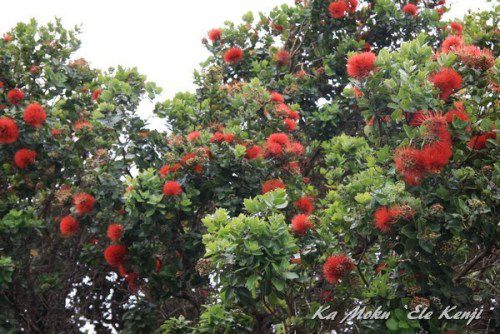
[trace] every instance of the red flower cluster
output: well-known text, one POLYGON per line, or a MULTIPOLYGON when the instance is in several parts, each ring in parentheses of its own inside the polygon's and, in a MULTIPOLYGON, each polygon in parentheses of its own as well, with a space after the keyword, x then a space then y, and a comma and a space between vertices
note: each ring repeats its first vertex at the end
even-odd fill
POLYGON ((443 42, 441 46, 441 47, 442 52, 447 52, 451 51, 456 50, 462 47, 464 44, 463 40, 461 36, 453 35, 449 35, 443 42))
POLYGON ((221 39, 222 33, 221 29, 215 28, 216 29, 211 29, 208 33, 208 38, 213 42, 215 42, 221 39))
POLYGON ((223 142, 231 143, 233 142, 235 137, 234 134, 230 133, 223 133, 218 131, 214 133, 214 134, 210 140, 210 142, 222 143, 223 142))
POLYGON ((69 215, 61 219, 60 226, 60 230, 61 234, 65 237, 69 237, 72 236, 78 232, 79 228, 79 224, 77 220, 73 217, 69 215))
POLYGON ((5 117, 0 117, 0 143, 5 144, 9 144, 14 142, 18 140, 19 134, 19 130, 17 126, 17 125, 13 119, 3 116, 5 117))
POLYGON ((188 141, 193 142, 200 139, 201 137, 201 135, 199 131, 194 131, 190 133, 187 136, 188 141))
POLYGON ((262 193, 264 194, 271 191, 278 189, 285 189, 286 187, 284 183, 277 179, 266 180, 262 185, 262 193))
POLYGON ((450 68, 443 68, 442 70, 435 74, 428 79, 433 83, 435 87, 441 91, 440 97, 444 100, 448 99, 451 94, 452 94, 454 90, 460 89, 462 86, 462 77, 456 72, 450 68))
POLYGON ((460 24, 456 22, 451 22, 449 25, 450 27, 456 34, 461 35, 463 31, 463 26, 460 24))
POLYGON ((259 146, 255 145, 246 149, 246 152, 245 157, 250 160, 256 159, 261 157, 262 155, 261 149, 259 146))
POLYGON ((289 64, 291 60, 291 56, 289 52, 286 50, 282 49, 278 51, 275 56, 276 61, 279 66, 284 66, 289 64))
POLYGON ((307 196, 305 196, 294 202, 294 205, 302 212, 306 214, 311 214, 314 210, 314 206, 311 197, 307 196))
POLYGON ((340 0, 333 2, 331 2, 328 8, 331 17, 334 18, 339 19, 344 17, 346 13, 353 13, 356 11, 358 4, 358 0, 340 0))
POLYGON ((447 128, 447 122, 444 116, 430 112, 420 111, 410 124, 423 126, 422 137, 425 143, 425 145, 422 150, 410 147, 406 147, 398 148, 395 153, 394 158, 396 169, 403 177, 406 183, 410 185, 419 185, 426 173, 438 173, 443 167, 447 165, 452 155, 452 147, 451 136, 447 128))
POLYGON ((20 90, 21 89, 15 88, 8 92, 7 97, 8 101, 13 104, 16 105, 23 99, 24 99, 24 93, 20 90))
POLYGON ((382 206, 377 209, 374 214, 376 228, 380 230, 383 233, 387 233, 390 229, 391 225, 395 223, 400 219, 404 219, 407 220, 412 219, 414 215, 414 211, 407 205, 399 206, 401 205, 394 205, 389 208, 382 206))
POLYGON ((270 95, 270 100, 273 102, 280 103, 284 103, 284 98, 281 94, 276 92, 272 92, 270 95))
POLYGON ((84 119, 82 119, 75 122, 74 122, 73 126, 75 131, 79 131, 85 129, 83 128, 87 128, 90 132, 93 128, 93 126, 88 120, 84 119))
POLYGON ((463 103, 459 102, 455 102, 454 105, 455 105, 455 109, 449 111, 444 115, 446 120, 448 123, 452 123, 455 118, 459 119, 465 122, 470 122, 470 119, 467 113, 464 109, 463 107, 463 103))
POLYGON ((283 133, 274 133, 269 136, 269 137, 266 144, 266 152, 268 155, 275 156, 281 155, 283 152, 284 147, 288 146, 290 143, 289 139, 287 135, 283 133))
POLYGON ((486 147, 486 143, 488 139, 496 139, 496 132, 494 131, 490 131, 479 135, 473 136, 470 140, 467 145, 470 149, 478 150, 482 149, 486 147))
POLYGON ((92 100, 97 101, 99 98, 102 92, 102 90, 101 89, 97 89, 93 91, 92 96, 91 95, 92 100))
POLYGON ((295 216, 294 216, 291 222, 292 228, 295 233, 299 235, 304 235, 309 229, 313 228, 313 224, 309 221, 309 216, 305 214, 299 214, 295 216))
POLYGON ((178 182, 174 181, 169 181, 165 183, 163 187, 163 194, 166 196, 176 196, 180 195, 183 191, 183 190, 181 186, 178 182))
POLYGON ((27 149, 20 149, 15 153, 14 158, 14 163, 18 168, 23 169, 34 162, 36 158, 37 154, 35 151, 27 149))
POLYGON ((293 119, 287 118, 284 121, 285 126, 288 131, 294 131, 296 128, 296 123, 293 119))
POLYGON ((344 17, 348 7, 345 1, 340 0, 340 1, 331 2, 328 8, 330 15, 332 18, 339 19, 344 17))
POLYGON ((376 68, 374 64, 376 59, 376 55, 372 52, 363 52, 352 56, 348 59, 347 66, 347 72, 349 76, 357 79, 361 79, 369 76, 371 72, 376 68))
POLYGON ((27 124, 33 127, 40 127, 46 120, 47 115, 45 111, 41 105, 37 103, 32 103, 27 106, 27 107, 24 112, 23 118, 26 123, 27 124))
POLYGON ((74 203, 75 211, 79 214, 84 214, 89 212, 93 210, 93 207, 95 202, 95 198, 91 195, 83 192, 84 193, 79 193, 74 196, 73 199, 73 205, 74 203))
POLYGON ((328 282, 332 284, 336 284, 345 276, 351 271, 355 268, 355 266, 351 259, 343 254, 338 255, 330 256, 326 261, 323 266, 323 273, 325 278, 328 282))
POLYGON ((110 224, 107 229, 107 236, 110 240, 115 242, 120 240, 119 239, 122 237, 123 231, 123 225, 115 223, 116 224, 110 224))
POLYGON ((243 52, 241 48, 237 47, 233 47, 225 51, 224 57, 224 61, 229 64, 236 64, 240 62, 242 60, 243 56, 243 52))
POLYGON ((409 3, 404 6, 402 10, 403 10, 404 13, 408 15, 415 16, 417 15, 417 7, 413 4, 409 3))
POLYGON ((397 170, 403 177, 405 182, 410 185, 419 185, 425 175, 425 168, 420 150, 410 147, 403 147, 396 150, 394 157, 395 165, 397 170))
POLYGON ((495 62, 495 58, 490 50, 486 49, 482 49, 476 46, 472 45, 467 45, 462 47, 455 50, 456 55, 458 56, 461 62, 468 66, 472 68, 483 70, 487 70, 494 66, 495 62))
POLYGON ((104 257, 106 261, 109 265, 113 267, 117 267, 123 264, 127 251, 126 247, 122 245, 110 245, 105 249, 104 253, 104 257))

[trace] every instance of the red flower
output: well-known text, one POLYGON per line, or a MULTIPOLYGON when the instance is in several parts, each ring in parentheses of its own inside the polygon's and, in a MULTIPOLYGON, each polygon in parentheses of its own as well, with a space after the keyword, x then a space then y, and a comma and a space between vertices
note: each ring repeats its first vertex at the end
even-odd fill
POLYGON ((331 2, 328 8, 331 17, 337 19, 343 18, 345 16, 345 12, 349 9, 348 6, 345 1, 341 0, 335 2, 331 2))
POLYGON ((3 37, 4 41, 7 43, 11 42, 12 38, 12 37, 9 33, 5 33, 3 37))
POLYGON ((441 99, 445 100, 452 94, 454 90, 460 89, 462 86, 462 77, 456 72, 450 68, 443 68, 441 71, 431 76, 429 80, 433 83, 435 87, 441 91, 441 96, 440 94, 441 99))
POLYGON ((330 256, 326 261, 323 267, 323 271, 325 278, 328 282, 332 284, 336 284, 346 275, 355 268, 355 266, 351 259, 343 254, 338 255, 330 256))
POLYGON ((23 169, 34 162, 36 158, 37 154, 35 151, 27 149, 20 149, 15 153, 14 158, 14 162, 15 164, 18 168, 23 169))
POLYGON ((165 165, 161 167, 160 172, 159 170, 160 175, 164 177, 165 176, 170 172, 170 166, 167 164, 165 164, 165 165))
POLYGON ((302 235, 304 235, 309 229, 313 228, 313 224, 309 221, 309 219, 308 215, 304 214, 299 214, 295 216, 294 216, 291 223, 293 231, 297 234, 302 235))
POLYGON ((211 136, 210 142, 214 142, 221 143, 224 141, 224 135, 222 132, 216 131, 212 137, 211 136))
POLYGON ((491 131, 480 135, 477 135, 471 138, 467 145, 470 149, 478 150, 482 149, 486 147, 486 143, 488 139, 496 139, 496 135, 495 131, 491 131))
POLYGON ((463 26, 460 24, 456 22, 451 22, 449 25, 451 29, 459 35, 461 35, 463 31, 463 26))
POLYGON ((457 108, 449 111, 444 115, 446 120, 448 123, 452 123, 455 118, 460 119, 465 122, 470 122, 470 118, 469 118, 467 113, 466 112, 463 108, 463 104, 459 102, 455 102, 455 107, 457 108))
POLYGON ((294 131, 296 129, 296 125, 297 125, 293 119, 287 118, 284 121, 284 123, 288 131, 294 131))
POLYGON ((91 99, 95 101, 98 100, 101 94, 102 90, 101 89, 97 89, 93 91, 91 99))
POLYGON ((104 254, 105 259, 108 264, 113 267, 117 267, 123 264, 127 251, 126 247, 122 245, 110 245, 105 249, 104 254))
POLYGON ((224 133, 223 135, 224 141, 228 143, 232 143, 234 141, 235 135, 231 133, 224 133))
POLYGON ((37 103, 32 103, 27 106, 27 107, 24 112, 23 118, 25 122, 29 125, 33 127, 40 127, 46 120, 46 113, 45 111, 41 105, 37 103))
POLYGON ((287 135, 283 133, 274 133, 270 135, 267 141, 269 143, 276 143, 280 145, 288 145, 289 143, 289 139, 287 135))
POLYGON ((199 131, 194 131, 190 133, 187 136, 188 141, 192 142, 197 140, 201 138, 201 135, 199 131))
POLYGON ((298 142, 293 142, 286 146, 286 151, 291 154, 299 156, 303 154, 304 153, 304 149, 303 145, 298 142))
POLYGON ((472 68, 484 70, 488 70, 489 68, 493 67, 495 63, 495 59, 491 51, 487 49, 480 49, 479 47, 471 45, 467 45, 460 48, 455 51, 461 62, 472 68))
POLYGON ((396 169, 403 177, 405 182, 410 185, 419 185, 421 181, 425 174, 425 167, 421 152, 419 150, 409 147, 403 147, 397 149, 395 153, 394 158, 396 169))
POLYGON ((79 228, 79 224, 77 220, 73 217, 69 215, 61 219, 60 226, 60 230, 61 234, 65 237, 69 237, 72 236, 78 232, 79 228))
POLYGON ((276 54, 275 58, 278 65, 283 66, 289 64, 291 59, 291 56, 289 52, 285 50, 281 49, 276 54))
POLYGON ((246 149, 246 152, 245 157, 250 160, 252 160, 261 157, 261 149, 259 146, 255 145, 251 147, 246 149))
POLYGON ((267 156, 278 156, 282 154, 283 152, 283 146, 277 143, 273 142, 267 142, 265 147, 267 156))
POLYGON ((451 51, 456 50, 463 46, 463 40, 461 36, 451 35, 446 38, 443 42, 441 47, 442 51, 443 52, 447 52, 451 51))
POLYGON ((440 19, 442 16, 446 11, 447 10, 443 7, 439 7, 441 8, 437 8, 436 10, 440 19))
POLYGON ((196 158, 196 155, 193 153, 188 153, 181 157, 180 162, 183 165, 189 165, 191 161, 192 160, 196 158))
POLYGON ((224 57, 224 61, 229 64, 236 64, 240 62, 242 60, 243 56, 243 51, 238 47, 233 47, 225 51, 224 57))
POLYGON ((180 195, 183 191, 182 187, 181 186, 178 182, 174 181, 169 181, 165 183, 163 189, 163 194, 166 196, 176 196, 180 195))
POLYGON ((82 119, 83 120, 76 121, 73 125, 75 131, 79 131, 85 128, 87 128, 90 132, 93 128, 93 126, 88 120, 82 119))
POLYGON ((289 169, 291 173, 296 173, 296 174, 300 173, 300 164, 296 161, 290 161, 288 164, 288 169, 289 169))
POLYGON ((307 196, 305 196, 294 202, 294 205, 302 212, 306 214, 310 214, 313 212, 314 208, 314 206, 311 198, 307 196))
POLYGON ((262 193, 264 194, 268 192, 272 191, 276 189, 285 189, 286 187, 284 183, 277 179, 270 179, 272 180, 265 181, 262 185, 262 193))
POLYGON ((364 52, 352 56, 348 59, 347 66, 347 72, 349 76, 355 78, 360 79, 368 76, 375 68, 374 64, 376 59, 376 55, 372 52, 364 52))
POLYGON ((193 171, 199 174, 202 173, 203 169, 203 166, 199 164, 198 164, 193 167, 193 171))
POLYGON ((14 142, 18 140, 19 134, 19 130, 17 126, 17 125, 13 119, 3 116, 5 117, 0 117, 0 143, 5 144, 9 144, 14 142))
POLYGON ((270 100, 273 102, 280 103, 284 103, 284 98, 281 94, 276 92, 272 92, 270 95, 270 100))
POLYGON ((208 34, 209 39, 213 42, 217 41, 221 39, 222 33, 221 29, 216 28, 209 31, 208 34))
POLYGON ((430 112, 421 117, 421 126, 425 127, 423 134, 422 132, 423 138, 427 141, 431 142, 442 141, 451 141, 451 136, 447 128, 447 122, 445 117, 439 113, 434 113, 430 112))
POLYGON ((107 236, 110 240, 115 242, 119 240, 121 237, 123 233, 123 225, 115 223, 116 224, 110 224, 107 229, 107 236))
POLYGON ((51 129, 50 131, 53 136, 58 136, 64 131, 61 129, 51 129))
POLYGON ((406 4, 403 8, 403 12, 408 15, 416 16, 417 14, 417 7, 413 4, 409 3, 411 4, 406 4))
POLYGON ((13 104, 16 105, 24 98, 24 94, 20 89, 16 88, 14 88, 8 92, 7 97, 8 101, 13 104))
POLYGON ((418 126, 422 125, 423 122, 427 116, 431 116, 435 114, 434 113, 433 111, 423 110, 418 110, 418 111, 412 114, 409 114, 409 117, 411 117, 411 119, 409 123, 412 126, 418 126))
POLYGON ((95 202, 95 198, 91 195, 83 192, 84 193, 79 193, 74 196, 73 199, 73 205, 74 203, 75 211, 79 214, 84 214, 89 212, 93 210, 93 207, 95 202))
POLYGON ((300 116, 298 112, 290 109, 288 109, 287 112, 287 116, 292 119, 297 120, 298 120, 300 116))
POLYGON ((181 164, 177 163, 173 164, 170 168, 169 172, 174 172, 180 169, 181 168, 182 168, 181 164))
POLYGON ((391 214, 390 210, 385 206, 381 206, 374 212, 375 224, 376 228, 380 230, 383 233, 387 233, 390 229, 391 226, 394 221, 394 217, 391 214))

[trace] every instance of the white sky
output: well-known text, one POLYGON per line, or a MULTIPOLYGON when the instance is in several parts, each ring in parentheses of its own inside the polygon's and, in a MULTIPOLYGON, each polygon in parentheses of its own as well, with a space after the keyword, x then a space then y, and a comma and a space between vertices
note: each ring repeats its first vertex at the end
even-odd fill
MULTIPOLYGON (((93 66, 102 69, 120 64, 128 67, 137 66, 139 71, 164 89, 163 97, 171 97, 178 91, 194 90, 192 71, 207 55, 200 41, 209 29, 221 26, 225 20, 240 21, 241 16, 249 10, 268 12, 274 7, 283 3, 294 4, 294 0, 243 0, 179 1, 167 0, 161 1, 145 0, 141 1, 99 0, 76 1, 64 0, 22 0, 3 2, 0 14, 0 35, 20 21, 26 21, 33 17, 43 24, 57 16, 61 18, 67 28, 82 23, 82 47, 76 56, 86 58, 93 66)), ((484 0, 448 0, 452 8, 446 17, 462 16, 468 9, 479 8, 486 8, 494 6, 484 0)), ((141 109, 147 109, 144 104, 141 109)))

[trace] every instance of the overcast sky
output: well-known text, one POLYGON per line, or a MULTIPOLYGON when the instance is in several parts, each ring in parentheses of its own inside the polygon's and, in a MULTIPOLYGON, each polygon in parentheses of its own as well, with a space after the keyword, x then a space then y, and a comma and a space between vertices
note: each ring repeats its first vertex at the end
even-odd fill
MULTIPOLYGON (((148 79, 155 82, 164 89, 163 97, 172 97, 177 91, 194 90, 192 71, 207 55, 200 41, 209 29, 222 25, 225 20, 239 21, 242 15, 249 10, 267 12, 277 5, 284 4, 293 4, 294 0, 257 0, 159 1, 145 0, 141 1, 101 0, 74 1, 64 0, 22 0, 3 2, 0 14, 0 35, 20 21, 26 21, 33 17, 43 23, 51 20, 56 16, 62 18, 64 24, 69 27, 78 24, 82 24, 82 46, 77 56, 86 58, 93 66, 102 69, 119 64, 130 67, 137 66, 140 72, 147 75, 148 79)), ((485 0, 448 0, 452 9, 445 18, 463 15, 468 9, 485 8, 493 5, 485 0)))

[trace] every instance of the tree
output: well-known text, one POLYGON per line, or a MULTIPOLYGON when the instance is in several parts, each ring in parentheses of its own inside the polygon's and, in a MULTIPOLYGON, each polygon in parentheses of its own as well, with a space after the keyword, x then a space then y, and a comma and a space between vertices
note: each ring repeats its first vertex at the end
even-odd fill
POLYGON ((498 80, 496 17, 494 11, 468 15, 462 22, 441 22, 445 1, 311 1, 276 8, 267 16, 246 14, 241 25, 230 23, 210 31, 203 42, 212 54, 195 74, 196 93, 181 93, 155 107, 154 113, 170 127, 166 133, 150 131, 134 111, 145 93, 151 99, 160 90, 133 69, 92 70, 84 60, 70 61, 69 55, 78 45, 74 31, 64 31, 59 22, 38 28, 35 22, 19 25, 0 42, 3 58, 0 73, 6 100, 1 122, 2 146, 1 241, 2 327, 30 331, 75 331, 90 322, 99 331, 185 333, 226 333, 393 332, 397 333, 472 331, 494 331, 495 264, 498 260, 498 146, 496 139, 498 80), (420 305, 438 314, 449 304, 460 310, 484 309, 481 317, 468 324, 466 319, 407 319, 407 313, 420 305), (380 309, 390 312, 384 320, 342 321, 343 315, 361 305, 371 312, 380 309), (323 304, 340 315, 332 320, 311 319, 323 304))

